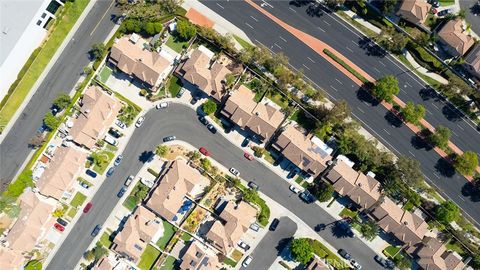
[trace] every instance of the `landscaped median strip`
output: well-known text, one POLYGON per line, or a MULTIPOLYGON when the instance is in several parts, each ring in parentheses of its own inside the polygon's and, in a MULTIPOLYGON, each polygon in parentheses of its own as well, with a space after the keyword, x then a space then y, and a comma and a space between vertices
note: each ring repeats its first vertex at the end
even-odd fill
MULTIPOLYGON (((266 10, 262 8, 251 0, 244 0, 253 7, 276 23, 290 33, 296 37, 306 45, 328 61, 358 85, 362 86, 367 82, 375 83, 375 79, 341 54, 333 48, 320 40, 310 35, 291 26, 273 15, 266 10)), ((440 156, 448 161, 451 161, 446 152, 435 146, 435 150, 440 156)), ((425 120, 421 118, 420 123, 432 132, 435 131, 434 127, 425 120)), ((453 152, 459 155, 464 153, 449 140, 449 145, 453 152)), ((416 135, 421 130, 416 126, 409 123, 405 123, 416 135)), ((401 101, 398 97, 394 96, 393 101, 402 108, 405 107, 405 103, 401 101)), ((392 104, 382 101, 381 103, 384 107, 392 112, 397 112, 392 110, 393 106, 392 104)), ((464 175, 467 180, 471 181, 473 177, 464 175)), ((477 169, 477 172, 480 172, 480 165, 477 169)))

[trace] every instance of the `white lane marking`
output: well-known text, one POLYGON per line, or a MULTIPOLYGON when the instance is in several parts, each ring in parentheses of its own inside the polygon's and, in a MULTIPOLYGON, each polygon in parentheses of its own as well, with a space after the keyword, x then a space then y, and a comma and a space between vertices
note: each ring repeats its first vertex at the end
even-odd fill
POLYGON ((101 22, 108 12, 112 6, 116 1, 112 1, 110 5, 103 15, 102 16, 92 31, 91 31, 90 35, 91 37, 94 31, 95 33, 95 31, 101 22))
POLYGON ((407 94, 407 92, 401 88, 400 87, 400 91, 401 91, 406 94, 407 94))
POLYGON ((457 196, 463 201, 465 201, 464 197, 463 199, 460 195, 457 196))
POLYGON ((414 157, 416 156, 409 150, 408 152, 414 157))
POLYGON ((290 10, 296 13, 297 13, 293 8, 289 7, 290 10))
POLYGON ((365 113, 361 108, 357 106, 357 108, 360 112, 365 113))
POLYGON ((347 46, 346 45, 346 49, 350 51, 351 52, 353 52, 353 50, 351 49, 347 46))
POLYGON ((382 129, 389 135, 391 135, 386 129, 382 129))
POLYGON ((310 70, 310 68, 304 64, 302 64, 306 69, 310 70))
POLYGON ((357 42, 356 42, 353 40, 351 40, 352 43, 358 46, 357 42))
POLYGON ((436 108, 439 109, 439 107, 434 103, 431 104, 436 108))
POLYGON ((405 84, 411 87, 414 87, 412 85, 407 82, 405 82, 405 84))
POLYGON ((355 85, 352 84, 351 87, 354 88, 355 88, 355 85))
POLYGON ((317 26, 317 28, 323 32, 327 32, 325 30, 320 27, 317 26))
POLYGON ((254 27, 253 27, 249 24, 245 22, 246 25, 252 29, 254 29, 254 27))
POLYGON ((337 92, 339 91, 334 87, 335 86, 330 85, 331 88, 337 92))
POLYGON ((224 7, 218 3, 216 3, 216 5, 223 9, 224 9, 224 7))
POLYGON ((265 1, 262 0, 262 4, 260 5, 261 7, 268 6, 272 8, 275 8, 273 6, 265 1))
POLYGON ((434 173, 433 173, 435 177, 438 177, 436 178, 440 179, 440 176, 438 174, 434 173))
POLYGON ((430 110, 426 109, 426 110, 430 115, 434 115, 433 114, 430 110))
POLYGON ((251 18, 257 22, 258 22, 258 19, 254 18, 256 17, 250 16, 251 18))
POLYGON ((456 136, 459 137, 459 135, 453 130, 450 131, 456 136))
POLYGON ((280 39, 287 43, 287 40, 281 36, 279 36, 280 39))
POLYGON ((313 63, 315 63, 315 61, 309 57, 306 58, 309 60, 313 63))
POLYGON ((379 73, 381 73, 381 71, 379 70, 375 67, 374 66, 374 70, 378 72, 379 73))
POLYGON ((331 24, 324 20, 322 21, 329 26, 331 25, 331 24))
POLYGON ((283 48, 276 43, 274 43, 275 46, 281 49, 283 48))
POLYGON ((341 81, 336 78, 335 79, 339 84, 343 85, 343 83, 341 81))
POLYGON ((464 130, 463 126, 462 128, 459 124, 456 125, 462 130, 464 130))
POLYGON ((381 61, 378 62, 385 67, 387 66, 381 61))

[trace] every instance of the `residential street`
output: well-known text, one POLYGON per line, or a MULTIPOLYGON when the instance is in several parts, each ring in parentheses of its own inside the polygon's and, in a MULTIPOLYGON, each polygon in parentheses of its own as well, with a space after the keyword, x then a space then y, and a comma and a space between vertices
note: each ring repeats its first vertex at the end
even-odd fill
POLYGON ((88 58, 88 52, 95 43, 103 42, 114 27, 113 16, 111 15, 119 13, 114 4, 111 5, 113 0, 98 0, 79 28, 35 93, 26 107, 0 145, 0 190, 3 190, 16 174, 32 150, 28 146, 30 139, 34 136, 37 129, 41 127, 43 118, 45 114, 50 108, 52 102, 60 92, 69 92, 75 85, 79 79, 84 67, 91 61, 88 58))
MULTIPOLYGON (((437 187, 443 196, 456 202, 478 226, 480 221, 480 206, 466 197, 462 195, 462 187, 468 182, 463 176, 455 173, 451 167, 437 154, 432 150, 426 150, 424 144, 416 139, 415 134, 395 117, 392 118, 386 109, 378 105, 372 105, 370 96, 362 91, 347 77, 335 68, 327 61, 295 37, 248 4, 242 1, 236 1, 222 2, 220 6, 216 1, 203 1, 201 2, 239 27, 254 41, 265 45, 275 52, 284 52, 289 59, 292 66, 303 70, 305 75, 320 87, 324 89, 332 100, 344 99, 348 102, 352 110, 352 115, 373 135, 382 143, 396 154, 408 156, 419 161, 428 182, 437 187)), ((296 11, 295 6, 288 6, 288 2, 272 2, 273 8, 267 7, 268 11, 280 17, 284 9, 291 11, 287 16, 282 14, 284 21, 296 20, 294 26, 327 42, 368 72, 375 68, 386 72, 379 72, 378 76, 389 74, 400 75, 400 85, 406 91, 404 85, 418 86, 408 89, 410 95, 419 97, 419 83, 414 81, 406 81, 416 78, 400 74, 409 72, 396 66, 397 64, 385 58, 381 59, 369 56, 357 46, 359 37, 355 31, 338 23, 338 19, 326 14, 318 18, 310 18, 301 10, 296 11), (332 27, 329 31, 324 32, 318 27, 332 27), (353 52, 347 53, 347 46, 353 52)), ((480 139, 476 130, 468 126, 465 121, 458 121, 458 128, 452 130, 462 136, 461 140, 453 134, 452 139, 461 148, 467 150, 480 149, 480 139), (466 144, 469 146, 462 145, 462 141, 466 144)), ((426 108, 431 111, 439 104, 431 103, 431 99, 426 103, 426 108)), ((449 127, 453 122, 443 119, 442 124, 449 127)), ((405 101, 412 100, 399 95, 405 101)), ((438 124, 427 118, 432 125, 438 124)), ((434 115, 442 114, 437 111, 434 115)))
MULTIPOLYGON (((103 183, 92 200, 94 206, 88 214, 84 214, 74 226, 72 230, 47 268, 51 270, 73 269, 92 240, 90 234, 96 224, 103 224, 119 200, 116 195, 128 175, 136 175, 142 166, 142 153, 154 150, 165 136, 175 135, 178 140, 186 141, 196 147, 206 147, 212 154, 212 158, 228 168, 234 166, 238 169, 245 180, 253 180, 258 183, 262 192, 295 214, 307 224, 313 228, 320 223, 328 224, 335 221, 331 216, 315 204, 306 205, 296 196, 292 196, 288 183, 283 180, 259 162, 246 160, 243 156, 243 151, 230 143, 227 139, 219 134, 212 134, 198 120, 195 113, 191 108, 184 105, 171 104, 169 108, 161 111, 153 110, 147 114, 144 124, 135 131, 123 153, 124 159, 112 176, 103 183)), ((375 253, 360 240, 356 238, 337 238, 330 229, 320 232, 320 236, 336 248, 345 248, 362 264, 365 269, 380 269, 373 259, 375 253)))

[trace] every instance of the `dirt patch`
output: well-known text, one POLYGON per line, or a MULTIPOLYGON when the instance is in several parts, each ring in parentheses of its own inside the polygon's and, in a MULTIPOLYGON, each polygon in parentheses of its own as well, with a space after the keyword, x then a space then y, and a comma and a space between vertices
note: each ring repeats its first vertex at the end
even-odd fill
POLYGON ((170 145, 167 153, 164 158, 169 160, 173 160, 177 158, 178 156, 182 156, 184 158, 188 160, 187 153, 189 152, 183 146, 177 145, 170 145))

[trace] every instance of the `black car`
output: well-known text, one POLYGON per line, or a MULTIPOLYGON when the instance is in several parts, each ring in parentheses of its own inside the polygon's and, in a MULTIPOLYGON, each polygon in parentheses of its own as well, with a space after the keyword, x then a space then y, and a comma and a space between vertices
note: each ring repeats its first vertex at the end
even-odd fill
POLYGON ((186 89, 182 87, 178 93, 177 93, 176 97, 178 98, 182 97, 182 96, 186 90, 186 89))
POLYGON ((211 132, 214 134, 218 131, 217 130, 212 124, 208 124, 207 127, 210 131, 211 132))
POLYGON ((309 204, 314 202, 315 200, 314 196, 307 190, 304 191, 299 194, 299 197, 305 202, 309 204))
POLYGON ((114 173, 115 167, 110 167, 106 174, 107 177, 109 177, 114 173))
POLYGON ((100 231, 102 228, 103 227, 99 224, 97 224, 91 234, 92 238, 93 237, 97 236, 100 231))
POLYGON ((66 221, 61 218, 59 218, 57 219, 57 223, 58 223, 63 226, 66 227, 68 224, 66 221))
POLYGON ((97 173, 89 169, 87 169, 85 173, 90 176, 90 177, 95 178, 97 177, 97 173))
POLYGON ((250 140, 247 136, 243 141, 241 145, 242 147, 246 147, 249 145, 250 141, 250 140))
POLYGON ((115 138, 117 138, 117 139, 121 137, 123 134, 116 129, 114 128, 110 128, 108 132, 111 135, 115 138))
POLYGON ((279 219, 275 218, 270 225, 269 230, 271 231, 275 231, 280 222, 279 219))
POLYGON ((123 196, 127 190, 125 187, 122 187, 117 194, 118 199, 119 198, 123 197, 123 196))
POLYGON ((351 259, 351 255, 343 249, 339 249, 338 252, 344 259, 349 260, 351 259))
POLYGON ((192 97, 191 101, 190 102, 191 105, 195 105, 198 101, 199 100, 195 97, 192 97))
POLYGON ((176 136, 168 136, 164 138, 163 137, 163 142, 167 142, 171 141, 176 140, 176 136))
POLYGON ((199 116, 199 118, 198 118, 200 122, 204 125, 209 125, 209 121, 203 116, 199 116))
POLYGON ((376 262, 380 264, 383 268, 388 269, 393 269, 395 268, 395 264, 391 261, 387 259, 385 259, 378 255, 374 255, 376 256, 374 258, 376 262))
POLYGON ((248 184, 248 187, 254 190, 257 190, 258 192, 259 186, 254 182, 250 181, 248 184))

